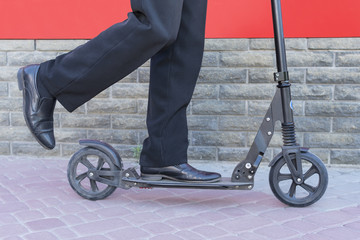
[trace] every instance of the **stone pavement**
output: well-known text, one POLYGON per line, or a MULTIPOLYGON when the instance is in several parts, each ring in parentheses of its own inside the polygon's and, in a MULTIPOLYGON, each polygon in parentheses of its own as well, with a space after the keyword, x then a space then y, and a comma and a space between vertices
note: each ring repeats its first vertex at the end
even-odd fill
MULTIPOLYGON (((0 176, 0 240, 34 239, 39 240, 64 239, 109 240, 135 239, 168 240, 191 240, 210 239, 223 240, 304 239, 312 240, 327 239, 360 239, 360 168, 329 168, 329 187, 323 198, 311 206, 304 208, 292 208, 282 204, 273 195, 268 185, 268 167, 262 163, 256 176, 254 189, 250 191, 236 191, 185 189, 153 189, 149 190, 135 189, 126 190, 118 189, 108 198, 98 201, 89 201, 78 196, 68 184, 66 175, 67 159, 40 159, 25 157, 14 157, 0 156, 0 165, 2 172, 0 176)), ((192 164, 207 170, 218 170, 225 176, 230 176, 235 163, 214 164, 196 162, 192 164)))

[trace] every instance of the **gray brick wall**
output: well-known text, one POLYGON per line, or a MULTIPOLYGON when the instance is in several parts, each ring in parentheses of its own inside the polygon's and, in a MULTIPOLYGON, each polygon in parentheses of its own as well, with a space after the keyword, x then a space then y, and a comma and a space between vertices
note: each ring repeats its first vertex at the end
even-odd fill
MULTIPOLYGON (((89 138, 107 141, 118 149, 123 158, 133 158, 135 149, 147 135, 145 121, 149 73, 149 63, 145 64, 120 82, 114 85, 71 114, 66 112, 58 103, 56 108, 55 123, 57 146, 53 151, 43 150, 33 139, 25 125, 22 114, 22 98, 16 82, 16 72, 19 67, 28 64, 42 62, 68 51, 87 41, 85 40, 0 40, 0 155, 29 155, 47 157, 69 157, 79 148, 78 139, 89 138)), ((207 39, 202 68, 193 99, 188 109, 189 137, 189 158, 195 160, 223 161, 225 160, 238 161, 244 158, 275 91, 272 74, 275 70, 274 44, 272 39, 207 39)), ((295 119, 298 143, 306 147, 311 147, 313 152, 329 164, 360 164, 360 38, 342 38, 312 39, 301 38, 297 39, 287 39, 288 59, 295 111, 295 119)), ((280 151, 282 143, 281 133, 277 131, 265 156, 267 160, 280 151)))

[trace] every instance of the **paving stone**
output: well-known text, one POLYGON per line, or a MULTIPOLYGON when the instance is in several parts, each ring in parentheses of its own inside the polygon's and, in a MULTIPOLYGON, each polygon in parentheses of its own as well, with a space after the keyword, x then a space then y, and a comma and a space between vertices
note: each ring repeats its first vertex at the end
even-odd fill
MULTIPOLYGON (((285 239, 357 239, 360 231, 360 209, 357 197, 360 192, 358 187, 360 183, 360 168, 328 167, 330 184, 322 199, 307 208, 294 208, 284 205, 275 198, 268 185, 268 168, 261 164, 255 179, 255 188, 251 191, 226 191, 199 189, 160 189, 144 190, 135 188, 127 190, 119 189, 106 199, 94 202, 80 198, 70 187, 66 178, 67 160, 51 157, 30 158, 26 157, 0 156, 0 167, 7 170, 0 177, 0 239, 77 239, 116 240, 121 239, 164 240, 221 239, 225 240, 236 239, 262 240, 285 239)), ((198 168, 210 171, 218 171, 225 177, 231 175, 235 163, 227 162, 203 162, 195 161, 190 163, 198 168)), ((130 161, 125 165, 137 165, 130 161)))

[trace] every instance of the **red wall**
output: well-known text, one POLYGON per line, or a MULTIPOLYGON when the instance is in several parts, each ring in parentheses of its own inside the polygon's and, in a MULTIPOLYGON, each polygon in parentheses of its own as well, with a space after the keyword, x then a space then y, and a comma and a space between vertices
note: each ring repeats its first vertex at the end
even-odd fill
MULTIPOLYGON (((130 0, 0 0, 0 38, 5 39, 76 39, 91 38, 95 36, 102 30, 115 23, 126 19, 126 14, 130 9, 130 0)), ((360 37, 360 0, 282 0, 283 8, 284 28, 286 37, 360 37)), ((272 37, 272 29, 270 0, 209 0, 206 36, 210 38, 233 38, 272 37)))

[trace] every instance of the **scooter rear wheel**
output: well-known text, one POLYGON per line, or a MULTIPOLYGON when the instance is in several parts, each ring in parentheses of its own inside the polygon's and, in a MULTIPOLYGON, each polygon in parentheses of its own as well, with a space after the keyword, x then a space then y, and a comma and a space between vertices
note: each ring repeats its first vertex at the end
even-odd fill
MULTIPOLYGON (((106 154, 99 150, 91 147, 87 147, 80 150, 73 155, 68 164, 67 174, 69 182, 74 191, 84 198, 91 200, 98 200, 106 198, 114 192, 117 187, 101 183, 89 178, 89 174, 91 174, 91 171, 97 170, 108 171, 113 171, 117 170, 117 168, 106 154)), ((112 181, 114 177, 108 176, 99 176, 112 181)))
MULTIPOLYGON (((301 153, 301 162, 303 171, 302 175, 303 181, 299 182, 295 181, 283 156, 271 167, 269 175, 269 183, 272 191, 277 198, 282 202, 290 206, 297 207, 303 207, 308 206, 316 202, 322 197, 326 190, 328 182, 328 177, 326 168, 320 159, 316 156, 308 152, 301 153)), ((295 155, 293 155, 293 161, 295 161, 295 155)))

